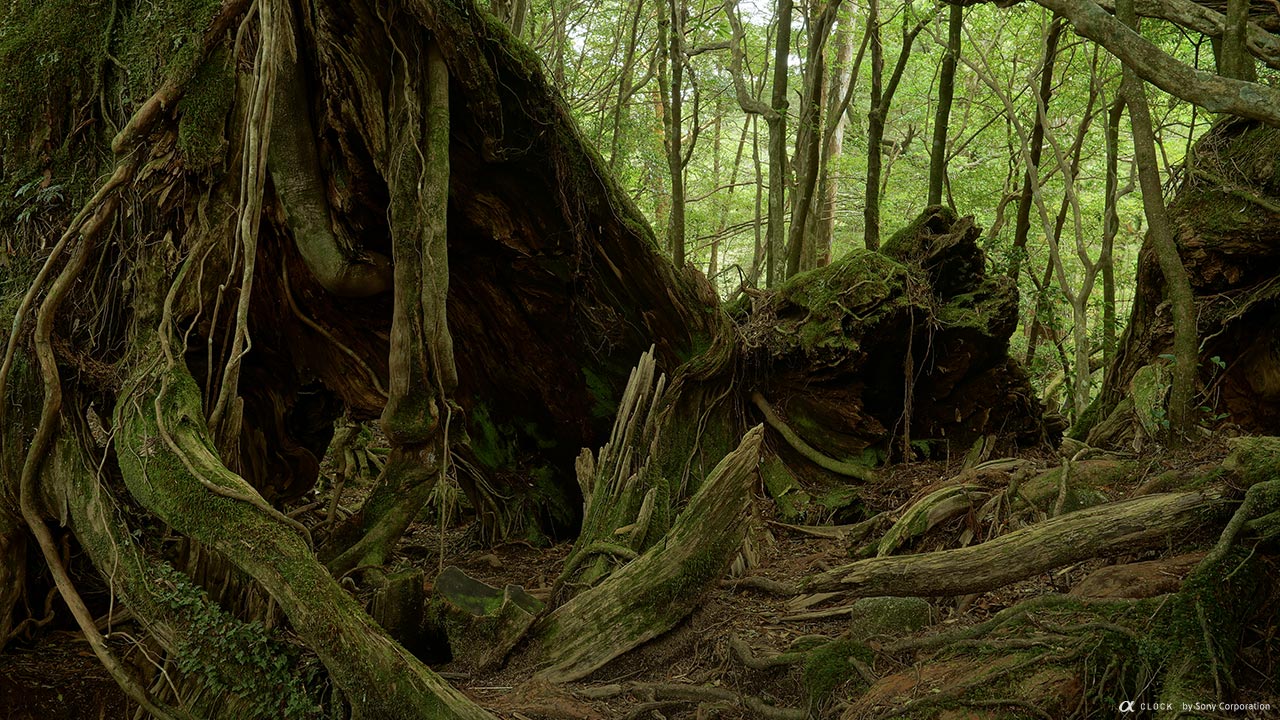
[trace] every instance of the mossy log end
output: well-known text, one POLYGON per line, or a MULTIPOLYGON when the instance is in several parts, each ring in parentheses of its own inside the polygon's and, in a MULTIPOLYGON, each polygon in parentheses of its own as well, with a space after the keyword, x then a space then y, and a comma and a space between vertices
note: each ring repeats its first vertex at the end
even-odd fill
POLYGON ((1230 504, 1215 491, 1149 495, 1069 513, 1008 534, 982 544, 915 555, 879 557, 851 563, 805 579, 799 585, 804 592, 840 592, 855 596, 952 596, 988 591, 1074 562, 1165 547, 1175 538, 1184 538, 1215 523, 1226 513, 1230 504))
POLYGON ((738 447, 718 464, 661 541, 596 586, 581 593, 539 621, 531 630, 532 648, 528 656, 540 663, 550 663, 538 675, 549 681, 564 682, 582 678, 623 653, 671 628, 693 610, 705 590, 717 581, 742 542, 746 529, 746 512, 764 430, 759 425, 746 433, 738 447))
POLYGON ((758 371, 755 389, 769 408, 755 404, 788 443, 782 459, 798 470, 810 463, 838 475, 864 476, 868 473, 846 461, 872 451, 901 458, 912 439, 949 444, 953 455, 985 435, 998 435, 1006 446, 1033 444, 1047 438, 1042 409, 1023 370, 1008 356, 1008 342, 1017 324, 1018 293, 1016 285, 1002 276, 985 273, 985 255, 977 243, 982 233, 970 217, 959 217, 948 208, 930 207, 893 237, 882 253, 856 249, 826 266, 795 276, 776 291, 756 297, 748 312, 745 303, 729 308, 742 329, 744 363, 758 371))

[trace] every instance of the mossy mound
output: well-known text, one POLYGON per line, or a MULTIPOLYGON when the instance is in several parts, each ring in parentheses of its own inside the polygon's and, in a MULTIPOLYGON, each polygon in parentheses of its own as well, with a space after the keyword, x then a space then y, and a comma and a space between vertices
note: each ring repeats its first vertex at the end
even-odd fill
POLYGON ((852 620, 848 636, 862 642, 879 635, 898 637, 911 634, 924 628, 932 623, 934 614, 932 606, 925 599, 908 597, 886 597, 863 598, 855 602, 851 610, 852 620))
POLYGON ((949 208, 931 207, 887 242, 883 253, 857 249, 827 266, 795 276, 775 292, 757 300, 752 314, 739 319, 751 364, 772 370, 771 386, 760 389, 804 441, 837 459, 856 458, 868 451, 900 456, 904 442, 894 450, 891 435, 967 448, 978 436, 993 434, 1023 445, 1045 438, 1041 408, 1024 373, 1008 355, 1008 341, 1017 324, 1018 288, 1005 277, 986 274, 986 258, 978 243, 981 232, 970 217, 958 217, 949 208))

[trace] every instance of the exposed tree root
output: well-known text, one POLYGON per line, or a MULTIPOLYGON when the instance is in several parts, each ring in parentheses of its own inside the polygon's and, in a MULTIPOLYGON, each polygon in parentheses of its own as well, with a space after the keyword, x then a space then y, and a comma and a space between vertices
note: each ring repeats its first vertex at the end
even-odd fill
POLYGON ((260 583, 290 619, 296 631, 317 652, 358 716, 392 718, 440 717, 479 718, 490 717, 387 637, 313 556, 304 539, 289 526, 245 504, 209 493, 193 472, 201 474, 207 482, 252 491, 243 480, 226 469, 210 449, 196 385, 180 363, 161 378, 142 370, 129 380, 116 411, 116 447, 125 480, 134 497, 173 528, 216 550, 260 583), (156 443, 160 421, 155 412, 164 414, 163 423, 185 460, 164 443, 156 443), (162 383, 170 386, 163 403, 154 403, 155 388, 162 383), (387 683, 384 678, 401 678, 401 682, 387 683))
POLYGON ((827 456, 811 446, 798 435, 779 417, 765 398, 758 391, 752 393, 751 400, 761 412, 769 426, 779 433, 789 445, 807 459, 822 468, 837 474, 866 481, 874 480, 875 475, 872 470, 862 465, 840 461, 827 456))
POLYGON ((754 716, 767 720, 804 720, 810 716, 806 710, 781 707, 769 704, 757 697, 741 694, 727 689, 700 685, 689 685, 670 683, 651 683, 633 682, 622 685, 614 685, 597 688, 584 696, 596 698, 606 698, 628 693, 639 697, 652 698, 651 703, 663 700, 679 700, 691 702, 702 702, 725 701, 741 706, 752 712, 754 716))

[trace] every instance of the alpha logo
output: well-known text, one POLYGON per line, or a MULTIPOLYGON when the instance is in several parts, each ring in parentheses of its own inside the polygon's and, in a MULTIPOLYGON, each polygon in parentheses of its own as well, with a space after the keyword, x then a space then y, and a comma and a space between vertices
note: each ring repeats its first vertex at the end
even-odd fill
POLYGON ((1136 706, 1135 702, 1131 700, 1124 700, 1119 703, 1119 711, 1123 713, 1130 713, 1134 711, 1136 706))

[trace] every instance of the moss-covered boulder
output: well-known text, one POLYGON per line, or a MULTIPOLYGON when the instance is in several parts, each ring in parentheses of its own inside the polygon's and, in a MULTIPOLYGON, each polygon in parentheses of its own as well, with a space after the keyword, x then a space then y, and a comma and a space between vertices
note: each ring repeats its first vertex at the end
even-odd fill
POLYGON ((1251 485, 1280 478, 1280 437, 1262 437, 1250 436, 1230 439, 1232 451, 1223 464, 1224 468, 1235 473, 1245 485, 1251 485))
POLYGON ((922 598, 884 596, 863 598, 854 603, 850 613, 852 620, 847 636, 862 641, 879 635, 899 637, 919 631, 933 623, 934 613, 932 606, 922 598))

